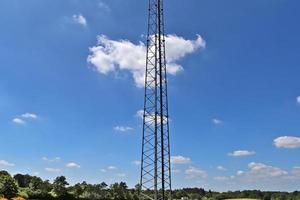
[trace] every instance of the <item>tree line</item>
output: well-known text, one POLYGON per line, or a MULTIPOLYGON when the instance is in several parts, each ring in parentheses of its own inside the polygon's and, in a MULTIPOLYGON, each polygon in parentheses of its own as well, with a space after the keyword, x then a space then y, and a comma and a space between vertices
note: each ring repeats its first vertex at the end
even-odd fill
MULTIPOLYGON (((26 174, 18 174, 11 176, 7 171, 0 171, 0 200, 22 200, 26 199, 43 200, 140 200, 139 196, 140 186, 136 184, 135 188, 129 188, 125 182, 116 183, 109 185, 104 182, 97 184, 90 184, 86 182, 78 183, 71 186, 69 184, 64 176, 58 176, 51 182, 48 180, 43 180, 39 177, 26 174)), ((285 192, 265 192, 256 190, 228 192, 222 193, 210 191, 207 191, 201 188, 186 188, 182 189, 176 189, 172 191, 173 199, 179 199, 186 200, 190 199, 197 200, 218 200, 238 198, 247 198, 267 200, 300 200, 300 192, 296 191, 291 193, 285 192)))

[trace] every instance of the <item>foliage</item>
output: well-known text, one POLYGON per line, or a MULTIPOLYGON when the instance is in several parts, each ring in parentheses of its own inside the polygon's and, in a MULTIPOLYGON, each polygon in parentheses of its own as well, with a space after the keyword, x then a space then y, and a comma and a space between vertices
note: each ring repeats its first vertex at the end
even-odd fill
POLYGON ((3 197, 11 198, 17 195, 18 191, 18 188, 16 184, 14 179, 7 173, 0 172, 0 195, 5 196, 3 197))
MULTIPOLYGON (((4 198, 13 198, 10 200, 23 200, 27 199, 50 200, 139 200, 139 193, 141 189, 140 185, 136 185, 135 187, 130 189, 125 182, 115 183, 109 186, 105 182, 101 182, 98 184, 90 184, 86 182, 78 183, 70 187, 69 184, 64 176, 59 176, 51 183, 47 180, 45 181, 38 177, 34 176, 18 174, 13 178, 5 171, 0 171, 0 200, 9 200, 4 198)), ((212 190, 207 191, 201 188, 185 188, 181 189, 176 189, 172 191, 174 200, 178 199, 195 200, 226 200, 233 199, 240 200, 244 199, 277 200, 300 200, 300 192, 296 191, 291 193, 283 192, 265 192, 257 190, 233 191, 220 193, 211 191, 212 190)), ((153 191, 146 191, 150 193, 153 191)))

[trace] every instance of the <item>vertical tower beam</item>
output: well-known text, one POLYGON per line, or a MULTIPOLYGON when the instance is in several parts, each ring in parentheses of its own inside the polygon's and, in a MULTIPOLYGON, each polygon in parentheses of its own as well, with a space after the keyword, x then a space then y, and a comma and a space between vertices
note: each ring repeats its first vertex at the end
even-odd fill
POLYGON ((171 198, 171 174, 170 151, 169 126, 168 101, 167 90, 167 77, 165 51, 164 17, 163 12, 163 0, 149 0, 148 19, 147 54, 145 80, 145 93, 144 100, 143 123, 142 156, 141 161, 141 174, 140 181, 141 191, 140 195, 141 199, 166 200, 171 198))

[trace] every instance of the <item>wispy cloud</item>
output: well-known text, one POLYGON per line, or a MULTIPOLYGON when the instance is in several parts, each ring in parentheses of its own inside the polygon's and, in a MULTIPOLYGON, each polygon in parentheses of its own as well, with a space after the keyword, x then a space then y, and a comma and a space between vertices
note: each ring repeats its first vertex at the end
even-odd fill
POLYGON ((16 165, 5 160, 0 160, 0 166, 7 167, 12 167, 16 165))
POLYGON ((62 171, 61 169, 57 168, 45 168, 45 171, 53 173, 58 173, 62 171))
POLYGON ((287 148, 291 149, 296 148, 300 148, 300 137, 284 136, 281 137, 275 138, 273 142, 276 147, 279 148, 287 148))
POLYGON ((236 151, 235 151, 231 153, 227 154, 230 156, 236 157, 240 157, 251 156, 257 154, 253 151, 243 150, 238 150, 236 151))
POLYGON ((124 126, 116 126, 112 129, 115 131, 120 132, 124 132, 122 133, 131 131, 134 129, 132 127, 124 126))
POLYGON ((83 26, 87 26, 87 22, 86 18, 81 14, 77 14, 79 15, 74 15, 72 16, 73 22, 79 24, 83 26))
POLYGON ((217 170, 222 171, 227 171, 227 169, 225 167, 221 166, 217 166, 217 170))
POLYGON ((133 161, 132 160, 132 164, 138 166, 142 165, 141 164, 141 161, 137 160, 133 161))
POLYGON ((297 99, 296 99, 298 104, 300 105, 300 96, 298 96, 297 99))
POLYGON ((212 123, 216 125, 223 125, 224 123, 221 119, 215 118, 213 120, 212 118, 212 123))
MULTIPOLYGON (((121 71, 125 70, 130 72, 135 82, 137 87, 143 87, 144 85, 145 69, 144 71, 146 59, 145 57, 146 53, 146 45, 141 42, 135 44, 127 40, 112 40, 107 37, 101 34, 98 38, 98 45, 90 48, 90 53, 91 53, 88 57, 87 61, 94 66, 97 71, 102 74, 106 75, 110 73, 121 71)), ((206 44, 203 38, 199 34, 196 40, 187 40, 181 37, 174 35, 167 35, 165 39, 166 39, 167 56, 167 70, 170 75, 175 75, 181 71, 183 71, 183 66, 177 63, 177 62, 188 54, 195 52, 197 49, 201 49, 205 48, 206 44)))
POLYGON ((98 5, 100 9, 107 11, 111 11, 111 10, 107 3, 103 2, 104 1, 99 1, 98 5))
POLYGON ((45 155, 43 158, 42 156, 42 160, 49 162, 61 161, 60 160, 62 159, 60 157, 50 158, 46 157, 45 155))

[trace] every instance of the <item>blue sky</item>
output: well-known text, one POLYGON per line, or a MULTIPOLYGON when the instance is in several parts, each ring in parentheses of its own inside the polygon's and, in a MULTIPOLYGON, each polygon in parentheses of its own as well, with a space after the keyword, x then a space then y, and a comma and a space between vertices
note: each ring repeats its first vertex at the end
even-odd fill
MULTIPOLYGON (((13 172, 36 174, 48 180, 64 173, 72 184, 85 180, 94 183, 103 181, 110 182, 125 180, 133 187, 138 181, 141 135, 141 120, 136 113, 143 107, 143 91, 138 82, 142 72, 143 51, 147 24, 147 1, 133 0, 1 0, 0 5, 0 131, 1 138, 0 168, 13 172)), ((166 28, 169 39, 169 54, 175 67, 169 77, 169 89, 171 124, 171 142, 173 161, 173 187, 202 187, 221 191, 238 189, 295 190, 300 188, 300 78, 300 62, 299 57, 300 47, 299 8, 300 2, 296 0, 229 0, 225 1, 211 0, 187 0, 175 1, 165 0, 166 28)))

